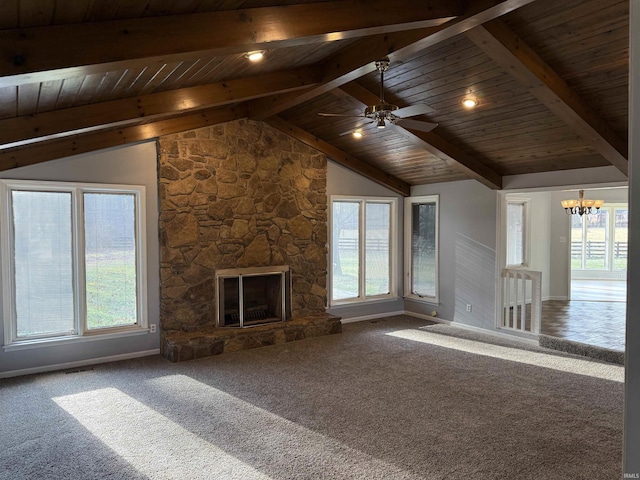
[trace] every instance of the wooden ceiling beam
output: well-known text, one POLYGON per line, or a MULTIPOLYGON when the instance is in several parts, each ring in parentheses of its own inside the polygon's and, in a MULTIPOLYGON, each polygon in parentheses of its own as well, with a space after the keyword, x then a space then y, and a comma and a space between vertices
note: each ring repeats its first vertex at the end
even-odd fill
MULTIPOLYGON (((502 189, 502 176, 472 156, 466 153, 433 131, 429 132, 414 131, 395 125, 395 129, 415 145, 425 150, 467 176, 478 181, 491 189, 502 189)), ((354 81, 341 87, 341 91, 348 94, 350 98, 357 100, 363 106, 376 104, 379 100, 378 96, 354 81)), ((398 107, 403 108, 405 104, 394 102, 398 107)))
POLYGON ((276 116, 265 120, 269 125, 323 153, 331 160, 393 191, 404 196, 410 196, 410 185, 407 183, 339 149, 308 132, 288 122, 280 117, 276 116))
POLYGON ((345 51, 334 56, 322 64, 323 75, 321 83, 303 92, 294 92, 287 94, 264 98, 249 102, 250 119, 263 120, 280 113, 333 90, 350 81, 361 77, 375 70, 374 62, 389 55, 390 53, 411 45, 434 33, 435 29, 423 29, 414 31, 404 32, 375 37, 361 41, 345 51))
POLYGON ((620 138, 607 123, 598 116, 584 100, 580 98, 558 74, 550 67, 522 40, 503 23, 497 20, 482 25, 468 31, 466 35, 492 59, 523 85, 552 112, 589 143, 608 161, 626 175, 628 174, 628 149, 627 142, 620 138))
MULTIPOLYGON (((270 49, 373 35, 429 27, 441 24, 463 13, 467 0, 369 0, 366 4, 359 0, 337 1, 166 16, 162 16, 73 24, 0 30, 0 87, 43 81, 42 72, 58 71, 57 76, 70 77, 123 69, 128 67, 127 62, 143 59, 161 59, 166 62, 194 52, 206 52, 210 55, 231 55, 259 49, 270 49)), ((46 80, 53 80, 51 73, 47 73, 46 80)))
POLYGON ((460 16, 442 25, 414 31, 397 32, 362 40, 343 52, 339 53, 323 63, 323 81, 317 86, 299 94, 278 95, 273 98, 269 97, 250 102, 250 118, 261 120, 280 113, 375 71, 374 61, 387 57, 392 62, 406 58, 429 47, 440 43, 477 26, 530 3, 535 0, 481 0, 470 2, 467 10, 460 16))
POLYGON ((161 121, 132 126, 126 128, 82 134, 69 138, 50 140, 34 145, 29 145, 0 151, 0 171, 26 166, 97 150, 152 139, 157 137, 226 122, 247 117, 247 111, 244 105, 203 110, 196 113, 161 121))
POLYGON ((294 91, 318 83, 322 77, 319 66, 273 73, 193 87, 69 108, 42 113, 0 120, 0 148, 2 149, 93 130, 138 123, 142 120, 158 120, 193 111, 236 103, 278 93, 294 91))

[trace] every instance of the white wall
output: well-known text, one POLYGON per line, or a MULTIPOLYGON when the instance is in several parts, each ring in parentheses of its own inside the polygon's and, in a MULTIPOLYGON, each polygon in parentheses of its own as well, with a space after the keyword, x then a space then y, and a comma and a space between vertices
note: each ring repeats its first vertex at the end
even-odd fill
MULTIPOLYGON (((381 315, 400 312, 404 310, 401 287, 403 270, 402 261, 403 234, 402 230, 403 208, 403 196, 395 193, 387 188, 333 162, 327 161, 327 201, 330 202, 331 195, 352 195, 361 196, 392 197, 397 199, 398 206, 397 217, 399 229, 397 239, 398 253, 396 274, 398 279, 397 298, 387 301, 379 301, 368 303, 360 303, 354 306, 339 306, 331 307, 328 311, 345 319, 381 315)), ((326 286, 330 287, 328 278, 326 286)))
POLYGON ((548 299, 549 295, 550 271, 550 195, 545 192, 541 192, 531 195, 532 199, 530 214, 531 218, 530 246, 531 262, 531 270, 542 271, 542 296, 543 300, 548 299))
POLYGON ((628 266, 628 289, 626 330, 625 385, 624 440, 623 453, 623 472, 640 479, 640 405, 640 320, 640 298, 635 290, 640 290, 640 56, 640 0, 630 0, 630 46, 630 126, 629 130, 630 148, 629 153, 630 217, 630 246, 628 266))
POLYGON ((556 300, 568 300, 570 289, 570 253, 571 231, 571 217, 566 214, 560 203, 561 200, 571 198, 578 198, 561 191, 550 193, 550 236, 549 240, 550 244, 549 299, 556 300))
MULTIPOLYGON (((0 173, 0 178, 121 184, 144 185, 146 189, 147 263, 147 276, 148 296, 147 307, 149 323, 159 323, 159 244, 158 237, 157 155, 155 142, 148 142, 90 153, 7 171, 0 173)), ((159 328, 157 333, 153 333, 54 346, 39 347, 34 349, 6 351, 0 346, 0 376, 6 376, 8 371, 26 373, 51 366, 78 363, 89 363, 93 359, 123 356, 135 356, 159 352, 159 328)), ((3 329, 0 329, 0 345, 4 344, 3 329)))
MULTIPOLYGON (((628 187, 624 186, 620 187, 584 188, 584 197, 590 199, 600 199, 605 201, 605 203, 628 203, 628 187)), ((551 205, 557 208, 566 215, 560 204, 560 200, 569 199, 578 199, 580 188, 573 188, 571 189, 558 191, 556 197, 559 200, 557 204, 551 205)))
POLYGON ((412 187, 411 196, 432 195, 439 194, 439 305, 434 305, 411 300, 405 300, 405 309, 412 312, 429 315, 431 311, 436 310, 440 318, 474 326, 493 329, 495 322, 495 304, 496 193, 474 180, 462 181, 412 187), (466 312, 466 304, 472 304, 472 312, 466 312))
POLYGON ((544 188, 552 189, 556 187, 563 187, 569 185, 590 185, 613 184, 626 185, 628 179, 621 171, 613 166, 608 166, 578 169, 505 176, 503 178, 503 190, 515 190, 533 188, 539 189, 544 188))

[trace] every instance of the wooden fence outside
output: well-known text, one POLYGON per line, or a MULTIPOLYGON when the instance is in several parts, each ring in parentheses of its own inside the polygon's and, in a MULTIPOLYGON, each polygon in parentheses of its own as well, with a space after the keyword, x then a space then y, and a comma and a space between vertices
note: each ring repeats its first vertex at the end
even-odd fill
MULTIPOLYGON (((606 242, 598 241, 587 241, 585 244, 585 254, 587 259, 594 258, 605 258, 607 251, 606 242)), ((628 252, 628 242, 619 241, 614 243, 614 258, 627 258, 628 252)), ((571 257, 578 257, 582 255, 582 242, 571 242, 571 257)))

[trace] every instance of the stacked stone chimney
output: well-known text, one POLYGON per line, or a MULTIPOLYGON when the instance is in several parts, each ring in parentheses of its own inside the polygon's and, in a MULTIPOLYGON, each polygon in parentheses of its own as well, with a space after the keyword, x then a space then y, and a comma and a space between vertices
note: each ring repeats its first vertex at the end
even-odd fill
POLYGON ((193 331, 215 325, 216 305, 214 281, 216 269, 284 265, 289 265, 292 273, 292 317, 300 317, 325 311, 327 266, 326 252, 327 234, 326 157, 309 147, 261 122, 241 120, 160 138, 159 173, 161 255, 161 324, 164 331, 193 331))

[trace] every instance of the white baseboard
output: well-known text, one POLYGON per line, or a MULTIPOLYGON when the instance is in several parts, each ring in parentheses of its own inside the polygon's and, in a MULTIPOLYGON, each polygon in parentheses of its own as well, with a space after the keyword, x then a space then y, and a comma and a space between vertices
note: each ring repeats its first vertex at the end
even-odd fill
POLYGON ((552 300, 564 301, 568 301, 569 300, 568 296, 549 296, 551 297, 543 298, 543 301, 552 300))
POLYGON ((432 321, 439 323, 446 324, 465 330, 471 331, 477 333, 481 333, 494 336, 502 339, 515 340, 530 345, 538 346, 539 344, 537 339, 526 338, 497 331, 463 324, 418 313, 415 312, 405 311, 405 314, 414 317, 432 321))
POLYGON ((444 324, 450 324, 454 323, 452 321, 428 315, 415 312, 407 311, 402 312, 406 315, 422 319, 444 324))
POLYGON ((12 377, 53 371, 86 366, 130 359, 161 354, 160 353, 160 349, 151 350, 111 356, 57 364, 11 371, 5 372, 0 372, 0 378, 8 378, 12 377))
POLYGON ((401 315, 407 313, 403 310, 399 311, 368 315, 364 316, 354 317, 343 319, 341 319, 341 323, 345 324, 348 323, 352 323, 386 317, 391 316, 401 315))

